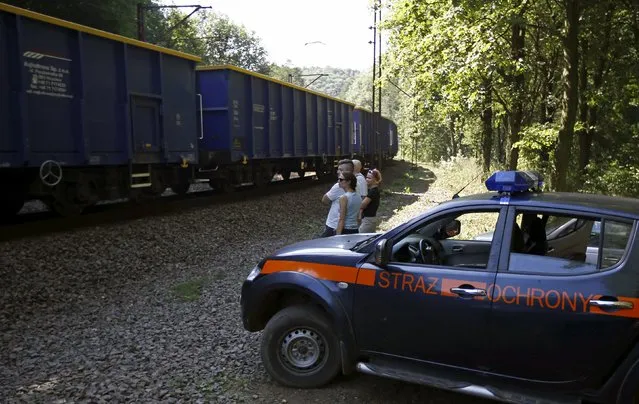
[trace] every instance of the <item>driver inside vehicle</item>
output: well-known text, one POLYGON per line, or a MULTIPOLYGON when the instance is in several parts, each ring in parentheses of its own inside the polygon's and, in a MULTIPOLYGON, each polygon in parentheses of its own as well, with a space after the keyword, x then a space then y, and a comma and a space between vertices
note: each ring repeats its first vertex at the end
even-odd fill
POLYGON ((448 218, 426 226, 409 235, 398 242, 393 248, 393 254, 392 261, 410 263, 432 265, 445 265, 445 252, 440 241, 459 235, 461 230, 461 224, 459 220, 448 218))

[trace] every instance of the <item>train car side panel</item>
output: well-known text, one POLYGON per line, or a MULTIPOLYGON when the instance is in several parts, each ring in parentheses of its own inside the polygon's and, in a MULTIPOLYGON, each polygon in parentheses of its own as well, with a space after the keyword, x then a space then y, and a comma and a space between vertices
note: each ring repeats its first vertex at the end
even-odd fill
POLYGON ((11 98, 11 83, 16 81, 12 77, 8 62, 12 57, 16 57, 15 52, 9 53, 9 35, 10 31, 7 25, 7 15, 0 12, 0 167, 11 167, 20 164, 21 156, 21 149, 19 133, 19 128, 15 128, 15 119, 13 118, 18 116, 15 112, 17 101, 11 98))
POLYGON ((282 115, 283 99, 283 87, 276 83, 268 83, 269 105, 268 129, 269 145, 269 157, 274 158, 278 158, 282 157, 283 127, 282 115))
POLYGON ((262 79, 254 77, 249 77, 248 82, 251 88, 250 109, 251 107, 251 126, 252 148, 248 154, 248 159, 262 159, 266 157, 268 152, 268 134, 267 107, 268 97, 267 93, 268 87, 268 83, 262 79))
POLYGON ((338 159, 346 153, 346 152, 343 146, 343 137, 342 122, 344 113, 344 109, 342 104, 336 103, 335 107, 334 116, 335 123, 334 138, 335 147, 333 151, 335 155, 338 159))
POLYGON ((340 119, 338 123, 338 129, 340 134, 341 152, 342 157, 348 157, 352 154, 351 139, 351 131, 352 109, 347 104, 342 104, 340 109, 341 109, 340 119))
POLYGON ((87 35, 83 37, 84 80, 92 85, 85 86, 84 92, 84 125, 90 164, 126 164, 128 157, 127 136, 112 136, 113 133, 127 134, 126 116, 127 100, 124 65, 125 51, 125 45, 113 42, 106 39, 87 35))
POLYGON ((282 98, 282 108, 281 112, 282 126, 282 143, 283 157, 291 157, 295 155, 295 136, 294 136, 296 128, 295 120, 294 96, 294 91, 291 87, 281 86, 282 98))
POLYGON ((213 71, 200 72, 196 75, 198 90, 202 97, 202 106, 203 122, 202 137, 199 141, 200 164, 205 168, 231 161, 231 128, 240 123, 239 109, 236 100, 230 99, 229 94, 229 72, 219 70, 213 71))
POLYGON ((250 129, 252 126, 252 109, 249 102, 251 96, 250 77, 234 71, 229 72, 230 80, 228 91, 231 99, 233 123, 231 126, 231 162, 235 162, 240 161, 246 158, 253 146, 253 141, 250 129))
POLYGON ((83 134, 78 132, 79 122, 82 118, 77 109, 77 104, 73 102, 74 98, 82 98, 81 89, 73 78, 81 73, 77 45, 77 33, 60 27, 17 16, 19 23, 17 30, 22 54, 20 60, 16 60, 22 71, 22 87, 26 93, 26 99, 27 135, 29 142, 29 165, 38 165, 45 160, 50 159, 59 161, 61 165, 82 165, 85 159, 79 152, 75 139, 83 134))
POLYGON ((327 152, 327 125, 329 118, 327 111, 327 99, 317 97, 317 112, 318 142, 318 146, 317 151, 318 155, 322 156, 326 156, 327 152))
POLYGON ((326 153, 329 155, 336 155, 335 131, 336 132, 335 124, 336 108, 340 105, 331 99, 328 98, 326 108, 327 108, 326 143, 326 153))
POLYGON ((361 140, 362 136, 362 111, 358 109, 353 111, 353 133, 352 131, 353 138, 351 142, 351 149, 354 154, 360 154, 362 149, 362 144, 361 140))
POLYGON ((159 55, 162 59, 163 89, 163 109, 166 158, 168 162, 181 162, 196 163, 198 158, 196 145, 200 134, 197 123, 198 115, 196 99, 194 91, 195 87, 195 73, 192 67, 192 62, 167 55, 159 55), (175 80, 178 76, 181 80, 175 80))
POLYGON ((306 143, 307 145, 306 156, 316 156, 318 153, 318 111, 317 107, 318 97, 313 94, 305 93, 306 103, 306 143))
POLYGON ((391 134, 390 138, 391 144, 390 148, 391 152, 391 157, 393 158, 397 155, 398 151, 398 143, 399 145, 397 127, 395 123, 391 123, 391 134))
POLYGON ((390 122, 386 117, 381 117, 380 122, 380 127, 378 131, 379 133, 379 139, 378 144, 377 153, 384 158, 388 155, 389 147, 389 138, 390 122))
POLYGON ((306 98, 306 93, 299 90, 294 90, 294 148, 296 157, 305 157, 307 149, 306 137, 307 131, 306 98))

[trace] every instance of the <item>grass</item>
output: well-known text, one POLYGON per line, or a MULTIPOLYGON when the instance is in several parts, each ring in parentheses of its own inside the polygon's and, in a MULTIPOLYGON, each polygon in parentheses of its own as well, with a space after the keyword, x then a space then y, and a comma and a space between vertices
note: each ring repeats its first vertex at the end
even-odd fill
POLYGON ((410 194, 412 191, 412 186, 416 184, 416 182, 421 181, 426 179, 418 177, 415 172, 405 172, 401 177, 396 179, 388 186, 382 187, 382 195, 386 195, 394 193, 401 193, 410 194))
POLYGON ((179 299, 185 301, 189 302, 196 301, 201 297, 202 291, 206 283, 208 283, 208 278, 200 278, 188 281, 175 285, 172 290, 174 295, 179 299))
MULTIPOLYGON (((378 229, 383 231, 388 230, 410 219, 443 201, 450 200, 456 192, 461 196, 477 193, 486 192, 481 166, 476 160, 468 158, 456 158, 436 163, 417 163, 423 170, 406 172, 400 177, 394 180, 387 188, 389 192, 404 192, 420 180, 426 181, 426 178, 420 178, 419 171, 432 172, 436 180, 430 184, 428 191, 421 196, 418 200, 408 205, 398 207, 392 216, 381 223, 378 229)), ((466 217, 462 227, 462 233, 457 238, 470 235, 476 235, 493 229, 495 220, 492 214, 476 214, 475 217, 466 217)))
POLYGON ((467 187, 458 195, 462 196, 476 193, 487 192, 481 174, 483 170, 476 160, 468 158, 455 158, 449 161, 440 162, 429 167, 435 174, 438 180, 433 185, 437 188, 447 193, 450 193, 450 197, 461 190, 465 186, 467 187))

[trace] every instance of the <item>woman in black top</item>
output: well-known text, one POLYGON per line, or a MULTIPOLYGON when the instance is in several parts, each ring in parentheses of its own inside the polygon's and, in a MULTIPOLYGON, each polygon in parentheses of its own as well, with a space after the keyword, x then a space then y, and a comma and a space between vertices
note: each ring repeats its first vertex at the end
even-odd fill
POLYGON ((379 184, 381 183, 382 179, 380 171, 376 169, 373 169, 368 171, 366 178, 368 189, 368 193, 362 202, 360 209, 359 218, 360 222, 359 233, 374 233, 377 223, 376 213, 379 206, 380 200, 379 184))

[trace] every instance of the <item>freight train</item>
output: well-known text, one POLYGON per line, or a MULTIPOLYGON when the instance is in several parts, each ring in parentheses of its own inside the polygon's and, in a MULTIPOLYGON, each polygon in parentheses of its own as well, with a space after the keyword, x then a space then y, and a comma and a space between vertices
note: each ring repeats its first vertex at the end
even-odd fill
POLYGON ((201 66, 199 57, 120 36, 0 3, 0 201, 0 217, 14 216, 28 199, 39 199, 61 215, 79 214, 86 207, 103 200, 126 198, 137 200, 159 196, 169 187, 176 193, 186 193, 191 183, 208 181, 212 188, 229 191, 242 184, 267 185, 277 173, 287 180, 293 171, 302 176, 311 171, 320 176, 333 175, 336 161, 349 157, 361 159, 365 164, 378 164, 395 156, 398 149, 397 126, 382 116, 374 134, 372 113, 343 100, 233 66, 201 66))

